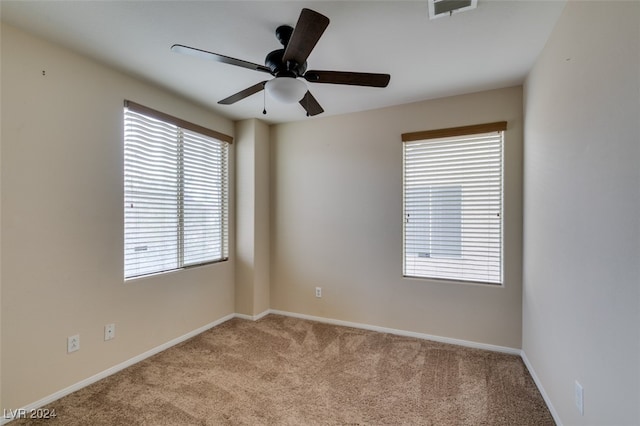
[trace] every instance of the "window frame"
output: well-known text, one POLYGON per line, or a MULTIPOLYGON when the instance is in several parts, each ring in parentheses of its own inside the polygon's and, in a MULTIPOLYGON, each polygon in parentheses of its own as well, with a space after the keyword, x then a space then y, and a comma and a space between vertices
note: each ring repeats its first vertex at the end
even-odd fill
POLYGON ((124 221, 123 226, 123 258, 124 262, 123 266, 124 280, 127 281, 227 261, 229 257, 229 245, 230 225, 229 214, 230 192, 230 146, 233 142, 233 137, 184 120, 125 99, 123 113, 123 216, 124 221), (136 113, 176 128, 175 142, 176 146, 176 160, 175 167, 167 171, 176 173, 176 206, 175 217, 177 222, 175 244, 170 244, 170 251, 175 248, 175 261, 176 267, 164 268, 160 267, 153 271, 140 273, 127 273, 127 210, 128 201, 127 176, 127 111, 136 113), (185 207, 185 188, 187 184, 185 178, 185 154, 187 150, 184 145, 185 139, 200 138, 204 137, 220 143, 217 148, 223 151, 220 164, 215 165, 219 170, 220 202, 216 209, 220 216, 220 257, 213 259, 201 261, 189 261, 184 253, 190 248, 185 244, 185 218, 189 212, 185 207))
MULTIPOLYGON (((504 246, 505 242, 504 227, 504 213, 505 163, 504 161, 506 121, 490 123, 407 133, 402 133, 403 151, 403 165, 402 184, 403 198, 402 273, 404 278, 425 279, 504 286, 504 246), (407 155, 406 148, 408 143, 421 141, 426 143, 434 139, 445 141, 450 138, 460 138, 486 135, 492 133, 500 133, 500 174, 499 243, 499 279, 486 278, 486 280, 463 277, 464 272, 454 273, 444 276, 434 273, 416 274, 414 270, 408 273, 407 241, 408 235, 407 227, 408 223, 407 200, 407 155)), ((424 211, 430 212, 432 208, 431 203, 431 197, 426 201, 428 205, 424 211)), ((433 243, 433 234, 426 239, 430 248, 433 243)), ((465 267, 461 260, 459 266, 460 270, 464 271, 465 267)), ((440 257, 438 256, 430 256, 426 252, 424 257, 440 257)), ((464 213, 461 214, 464 220, 464 213)), ((465 231, 461 231, 463 236, 465 231)), ((461 249, 463 254, 465 249, 461 249)))

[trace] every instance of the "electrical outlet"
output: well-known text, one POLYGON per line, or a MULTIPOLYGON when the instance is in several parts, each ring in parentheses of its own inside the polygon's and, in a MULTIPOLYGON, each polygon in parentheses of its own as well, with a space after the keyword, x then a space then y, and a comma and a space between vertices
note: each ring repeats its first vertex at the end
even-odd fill
POLYGON ((115 336, 115 324, 106 324, 104 328, 104 339, 105 341, 113 339, 115 336))
POLYGON ((316 287, 315 290, 315 297, 320 298, 322 297, 322 288, 320 287, 316 287))
POLYGON ((67 340, 67 352, 69 353, 77 351, 80 349, 80 339, 79 335, 72 335, 74 336, 69 336, 67 340))
POLYGON ((580 415, 584 415, 584 391, 582 385, 577 381, 575 381, 574 394, 575 392, 575 403, 580 413, 580 415))

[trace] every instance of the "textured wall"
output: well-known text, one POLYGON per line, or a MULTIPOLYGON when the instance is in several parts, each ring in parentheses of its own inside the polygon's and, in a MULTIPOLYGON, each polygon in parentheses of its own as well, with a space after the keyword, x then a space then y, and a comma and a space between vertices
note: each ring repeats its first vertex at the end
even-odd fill
POLYGON ((365 112, 272 126, 271 199, 271 307, 275 309, 515 348, 521 346, 521 265, 522 87, 504 89, 434 100, 365 112), (402 133, 508 120, 505 153, 505 282, 504 287, 418 279, 402 278, 402 133), (315 286, 323 287, 323 298, 314 297, 315 286))
POLYGON ((123 100, 128 99, 228 134, 233 135, 233 123, 153 87, 111 70, 49 43, 2 25, 2 260, 2 408, 16 409, 33 402, 202 326, 234 312, 233 263, 228 262, 127 282, 123 282, 123 100), (66 354, 66 337, 80 333, 81 350, 66 354), (108 323, 116 323, 116 339, 103 342, 103 326, 108 323))
POLYGON ((562 422, 570 425, 589 424, 640 425, 640 223, 640 129, 640 2, 569 2, 525 85, 525 157, 523 348, 562 422), (574 403, 574 380, 579 380, 584 389, 584 416, 580 415, 574 403))
POLYGON ((263 313, 270 308, 269 288, 269 247, 270 243, 269 214, 269 134, 268 124, 255 119, 248 119, 236 123, 236 233, 236 246, 235 305, 237 313, 252 316, 263 313))

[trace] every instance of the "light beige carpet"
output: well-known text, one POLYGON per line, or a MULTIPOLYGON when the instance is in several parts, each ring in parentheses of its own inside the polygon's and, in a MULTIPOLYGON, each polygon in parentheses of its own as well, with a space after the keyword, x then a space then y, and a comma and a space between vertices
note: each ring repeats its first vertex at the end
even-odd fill
MULTIPOLYGON (((53 403, 47 407, 57 410, 57 418, 39 423, 53 425, 405 425, 554 425, 553 420, 520 357, 274 315, 270 315, 256 322, 234 319, 53 403)), ((21 420, 11 424, 29 424, 21 420)))

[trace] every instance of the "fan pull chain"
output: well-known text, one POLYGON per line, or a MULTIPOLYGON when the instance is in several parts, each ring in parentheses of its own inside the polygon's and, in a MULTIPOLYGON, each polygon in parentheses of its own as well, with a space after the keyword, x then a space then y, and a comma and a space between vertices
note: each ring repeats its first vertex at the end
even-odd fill
MULTIPOLYGON (((266 90, 263 89, 263 115, 265 115, 267 114, 266 107, 266 90)), ((263 85, 264 87, 264 84, 263 85)))

